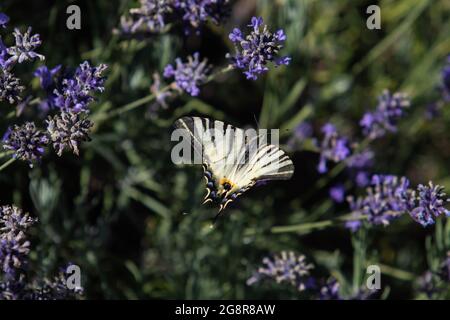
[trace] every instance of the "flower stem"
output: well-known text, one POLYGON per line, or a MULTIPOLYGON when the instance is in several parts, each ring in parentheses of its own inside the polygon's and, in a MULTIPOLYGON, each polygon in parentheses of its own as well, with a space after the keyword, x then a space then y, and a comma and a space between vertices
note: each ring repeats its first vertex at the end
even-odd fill
MULTIPOLYGON (((121 115, 127 112, 135 109, 152 101, 156 98, 156 95, 152 93, 144 97, 122 106, 107 113, 95 115, 93 117, 93 121, 101 123, 105 120, 121 115)), ((205 84, 213 80, 220 75, 227 73, 233 69, 231 66, 227 66, 212 74, 208 77, 204 84, 205 84)), ((169 90, 175 86, 175 83, 171 83, 160 90, 159 93, 165 92, 169 90)))
MULTIPOLYGON (((130 111, 150 102, 155 98, 155 94, 151 94, 144 97, 134 101, 105 114, 95 115, 93 117, 93 121, 96 122, 102 122, 113 117, 118 116, 126 112, 130 111)), ((164 88, 163 87, 162 92, 168 90, 168 86, 164 88)))
POLYGON ((7 167, 11 164, 16 160, 15 158, 11 158, 0 166, 0 171, 1 171, 7 167))
POLYGON ((366 216, 362 216, 356 217, 349 213, 333 219, 319 221, 315 222, 311 222, 294 225, 286 226, 275 226, 271 228, 271 232, 274 233, 300 232, 309 231, 316 229, 322 229, 331 226, 335 225, 335 223, 339 223, 348 221, 352 220, 364 220, 368 218, 366 216))

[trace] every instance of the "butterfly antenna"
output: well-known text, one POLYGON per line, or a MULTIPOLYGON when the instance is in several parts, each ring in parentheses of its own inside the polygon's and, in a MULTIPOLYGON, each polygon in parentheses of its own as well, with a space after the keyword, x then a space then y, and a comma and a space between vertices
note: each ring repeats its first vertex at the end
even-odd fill
POLYGON ((260 127, 259 123, 256 117, 256 115, 257 114, 253 113, 253 116, 256 123, 258 130, 260 127))

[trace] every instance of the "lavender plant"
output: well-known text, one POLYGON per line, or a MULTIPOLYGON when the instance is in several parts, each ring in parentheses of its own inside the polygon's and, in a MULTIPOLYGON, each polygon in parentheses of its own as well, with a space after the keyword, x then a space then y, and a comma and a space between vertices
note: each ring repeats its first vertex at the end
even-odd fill
POLYGON ((322 131, 324 135, 323 139, 320 146, 320 159, 319 164, 317 169, 321 173, 327 172, 327 160, 338 162, 346 159, 350 155, 351 151, 349 145, 348 139, 339 136, 335 127, 332 124, 328 123, 322 127, 322 131))
POLYGON ((33 167, 33 163, 41 160, 49 140, 46 134, 36 128, 35 124, 32 122, 28 122, 21 126, 15 125, 12 129, 8 129, 3 138, 3 148, 7 150, 13 151, 13 157, 17 159, 29 162, 30 167, 33 167))
POLYGON ((229 0, 140 0, 140 7, 129 9, 129 16, 123 15, 120 21, 120 28, 115 32, 127 35, 161 33, 169 23, 174 23, 179 16, 183 22, 184 33, 189 34, 193 31, 198 34, 200 29, 207 21, 211 21, 216 24, 220 24, 228 14, 229 10, 229 0))
MULTIPOLYGON (((95 99, 94 92, 104 92, 105 78, 103 74, 107 66, 103 64, 93 67, 86 61, 79 65, 73 73, 65 76, 60 75, 62 67, 58 65, 50 70, 47 66, 39 66, 33 74, 39 79, 41 88, 45 91, 45 97, 41 99, 37 98, 34 102, 44 114, 54 111, 58 112, 46 122, 47 127, 45 131, 39 129, 34 122, 27 122, 22 125, 14 125, 6 130, 2 140, 3 149, 11 152, 13 159, 27 161, 32 168, 44 156, 46 145, 53 144, 58 156, 61 156, 64 149, 72 150, 74 154, 79 155, 79 146, 82 141, 90 141, 89 132, 93 124, 88 118, 89 106, 95 99)), ((12 104, 22 100, 20 93, 26 89, 20 84, 20 80, 12 74, 12 70, 16 64, 37 59, 44 60, 44 56, 35 51, 42 43, 39 34, 32 35, 30 26, 23 35, 17 28, 14 32, 15 44, 7 48, 0 38, 0 64, 2 68, 0 76, 0 101, 5 100, 12 104)), ((17 106, 17 115, 21 114, 26 104, 30 102, 31 98, 27 98, 24 103, 17 106)))
MULTIPOLYGON (((121 38, 110 34, 111 23, 119 20, 115 7, 101 0, 102 16, 83 12, 83 33, 62 31, 46 19, 33 25, 45 41, 25 27, 8 34, 9 17, 0 13, 0 94, 4 134, 2 158, 13 157, 0 166, 0 171, 17 158, 38 167, 32 171, 21 168, 5 172, 3 196, 36 208, 41 226, 30 235, 31 223, 20 232, 1 231, 0 297, 8 299, 67 299, 75 295, 66 289, 64 270, 53 278, 34 276, 41 268, 34 268, 38 249, 49 253, 41 267, 56 269, 58 253, 79 252, 86 274, 87 298, 263 298, 272 297, 332 300, 375 298, 376 294, 363 288, 367 265, 380 263, 382 276, 382 298, 422 297, 436 299, 448 297, 448 201, 443 188, 448 183, 446 131, 449 78, 448 61, 439 75, 430 73, 440 66, 446 38, 442 4, 434 3, 432 16, 426 4, 412 8, 399 3, 394 16, 382 23, 384 32, 365 37, 351 16, 338 14, 350 4, 315 3, 307 8, 299 1, 142 0, 121 19, 121 38), (171 164, 167 130, 176 118, 193 114, 221 120, 244 127, 280 128, 280 146, 294 160, 295 175, 287 185, 264 186, 230 209, 230 214, 212 230, 204 220, 211 212, 199 207, 198 177, 188 169, 180 170, 171 164), (276 252, 285 247, 305 251, 309 258, 287 251, 266 258, 244 286, 248 275, 242 267, 260 259, 259 252, 276 252), (375 88, 404 87, 413 96, 383 91, 374 110, 360 111, 375 88), (47 147, 60 157, 65 151, 79 155, 77 161, 42 161, 47 147), (83 59, 108 62, 111 77, 105 84, 106 65, 83 62, 74 70, 68 67, 83 59), (417 288, 412 288, 427 262, 429 266, 417 288), (246 30, 232 27, 254 16, 246 30), (290 65, 286 72, 271 72, 271 66, 290 65), (80 152, 83 141, 95 140, 87 152, 80 152), (100 277, 95 267, 101 263, 109 266, 100 277), (247 79, 224 73, 232 70, 242 71, 247 79), (261 282, 275 282, 281 285, 253 288, 261 282), (440 80, 438 90, 431 94, 432 79, 440 80), (394 24, 405 20, 413 27, 405 29, 394 24), (25 73, 32 67, 35 79, 27 79, 25 73), (221 24, 228 14, 232 15, 229 26, 221 24), (231 44, 235 51, 225 56, 226 46, 231 44), (413 185, 431 179, 439 184, 413 185), (60 47, 59 36, 71 45, 60 47), (105 98, 96 106, 98 93, 105 98), (49 64, 41 64, 44 53, 49 64), (402 37, 406 30, 414 36, 402 37), (376 174, 393 171, 396 175, 376 174), (267 26, 257 14, 264 15, 267 26)), ((64 4, 36 6, 39 15, 65 10, 64 4)))
MULTIPOLYGON (((400 177, 389 175, 373 175, 371 182, 371 186, 367 188, 367 192, 366 196, 356 198, 352 196, 348 196, 348 201, 354 217, 359 217, 364 216, 372 224, 388 225, 393 220, 407 212, 417 222, 425 227, 435 223, 435 219, 442 215, 449 216, 449 211, 444 207, 445 203, 450 201, 446 196, 441 186, 429 182, 428 186, 419 185, 416 191, 409 188, 410 182, 406 177, 400 177)), ((347 221, 347 226, 354 231, 361 226, 361 221, 347 221)))
POLYGON ((265 278, 271 279, 279 283, 286 282, 295 287, 300 291, 305 290, 309 274, 310 276, 310 270, 314 268, 313 264, 307 262, 305 255, 298 255, 293 252, 282 251, 280 255, 274 255, 272 259, 267 257, 263 259, 263 266, 257 269, 257 270, 253 276, 247 280, 247 284, 251 285, 265 278))
POLYGON ((228 53, 227 56, 235 68, 243 69, 247 79, 256 80, 260 74, 266 73, 269 70, 267 66, 268 62, 274 62, 275 66, 288 65, 292 58, 287 56, 278 57, 278 54, 286 40, 286 35, 282 29, 277 30, 275 33, 271 33, 263 22, 262 17, 252 17, 250 26, 251 31, 247 36, 240 29, 236 28, 229 34, 229 38, 235 46, 236 52, 234 56, 228 53))
POLYGON ((197 96, 200 92, 199 86, 206 82, 210 69, 207 63, 206 58, 200 62, 199 53, 197 52, 187 58, 187 62, 183 63, 180 58, 176 58, 176 66, 167 65, 164 70, 164 77, 169 78, 173 77, 175 80, 175 88, 180 91, 184 91, 193 96, 197 96))
POLYGON ((371 139, 379 138, 383 136, 388 132, 397 132, 397 122, 405 115, 405 111, 410 105, 410 101, 406 94, 402 93, 397 93, 391 94, 388 90, 384 90, 378 99, 378 104, 375 111, 365 113, 360 122, 364 134, 371 139))
POLYGON ((70 289, 67 285, 65 270, 63 270, 53 279, 31 279, 29 273, 29 257, 31 244, 28 237, 29 230, 38 220, 31 217, 16 206, 7 205, 0 207, 0 263, 1 267, 0 280, 0 300, 28 300, 26 299, 39 300, 72 299, 79 297, 82 292, 82 288, 70 289))

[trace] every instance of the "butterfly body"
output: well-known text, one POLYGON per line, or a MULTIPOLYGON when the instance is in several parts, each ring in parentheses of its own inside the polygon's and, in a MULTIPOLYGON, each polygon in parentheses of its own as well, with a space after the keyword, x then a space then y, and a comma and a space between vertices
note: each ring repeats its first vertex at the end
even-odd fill
POLYGON ((203 203, 213 202, 219 206, 219 213, 240 195, 259 182, 271 180, 286 180, 292 176, 294 169, 293 163, 285 153, 275 145, 266 143, 266 137, 253 131, 233 127, 220 121, 197 117, 184 117, 175 121, 175 127, 186 131, 191 140, 192 146, 203 166, 206 189, 206 195, 203 203))

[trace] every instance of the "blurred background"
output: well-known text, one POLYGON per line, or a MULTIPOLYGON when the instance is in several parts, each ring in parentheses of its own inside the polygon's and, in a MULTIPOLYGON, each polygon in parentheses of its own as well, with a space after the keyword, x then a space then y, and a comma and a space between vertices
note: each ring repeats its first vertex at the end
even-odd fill
MULTIPOLYGON (((450 51, 450 1, 425 0, 343 1, 309 0, 249 0, 232 1, 230 16, 223 25, 207 24, 200 33, 187 35, 176 24, 166 32, 136 39, 114 35, 113 30, 119 26, 120 16, 140 4, 136 1, 91 0, 87 1, 3 0, 0 9, 10 16, 12 27, 32 26, 43 42, 39 51, 47 57, 44 63, 38 61, 20 67, 20 77, 29 89, 37 89, 40 81, 31 74, 39 65, 75 67, 85 60, 108 64, 106 88, 92 107, 93 114, 102 110, 113 110, 150 94, 153 72, 161 73, 167 64, 198 51, 217 69, 228 65, 225 54, 234 50, 227 36, 235 26, 244 27, 254 15, 263 16, 271 31, 283 27, 288 37, 282 53, 293 57, 289 67, 273 68, 257 81, 249 81, 237 70, 223 75, 203 86, 198 98, 183 95, 169 102, 168 108, 152 112, 150 103, 100 123, 91 136, 93 141, 83 144, 79 158, 67 152, 60 158, 50 152, 31 170, 26 163, 16 162, 0 173, 1 204, 13 203, 40 219, 32 232, 31 271, 49 275, 69 261, 80 266, 85 299, 134 299, 165 298, 208 299, 309 298, 289 286, 266 283, 249 287, 245 282, 259 266, 263 257, 284 250, 305 254, 316 266, 315 274, 319 277, 334 276, 348 295, 363 284, 366 265, 375 263, 382 266, 382 299, 403 299, 420 298, 417 281, 424 272, 443 259, 450 244, 450 223, 443 218, 436 227, 424 228, 406 216, 386 228, 379 226, 354 234, 337 222, 329 227, 283 232, 272 227, 304 224, 335 218, 351 211, 346 203, 335 203, 329 196, 330 186, 347 182, 345 171, 325 179, 316 170, 320 156, 306 143, 293 143, 297 126, 306 120, 312 125, 313 136, 320 137, 320 127, 327 122, 334 123, 341 133, 355 140, 362 140, 358 122, 366 111, 375 108, 378 95, 385 89, 408 92, 412 99, 412 106, 400 123, 398 132, 375 141, 371 146, 375 154, 373 172, 408 176, 413 185, 431 180, 450 189, 450 110, 444 108, 436 118, 427 117, 428 106, 438 99, 442 68, 450 51), (218 208, 201 205, 205 190, 201 166, 176 166, 170 161, 172 123, 182 115, 200 115, 215 118, 240 127, 281 128, 281 145, 293 159, 296 171, 292 179, 254 188, 238 199, 211 230, 210 224, 218 208), (366 29, 366 7, 377 3, 381 8, 381 30, 366 29), (81 7, 82 30, 68 30, 66 9, 71 3, 81 7)), ((15 121, 39 117, 38 113, 30 111, 15 121)), ((4 115, 10 111, 11 106, 2 103, 0 112, 4 115)), ((12 121, 3 119, 0 130, 5 131, 12 121)), ((350 185, 348 193, 356 193, 360 190, 350 185)))

